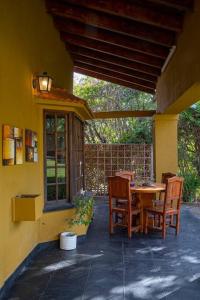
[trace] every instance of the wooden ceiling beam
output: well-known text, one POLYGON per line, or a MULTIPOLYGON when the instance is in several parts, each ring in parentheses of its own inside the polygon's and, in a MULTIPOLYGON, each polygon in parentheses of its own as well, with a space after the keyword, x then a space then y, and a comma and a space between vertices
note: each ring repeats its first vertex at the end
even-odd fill
POLYGON ((82 56, 80 55, 73 54, 74 66, 78 66, 77 67, 81 66, 82 63, 89 65, 91 69, 93 67, 91 66, 99 67, 109 71, 111 70, 120 74, 128 75, 134 77, 138 78, 155 83, 157 80, 157 76, 149 75, 151 74, 146 74, 136 70, 132 70, 124 67, 122 66, 112 64, 108 62, 100 61, 96 59, 91 58, 82 56))
POLYGON ((154 110, 144 110, 138 111, 140 110, 135 111, 129 110, 131 111, 118 111, 100 112, 93 112, 93 118, 96 119, 104 119, 119 118, 123 118, 134 117, 138 118, 151 117, 156 114, 156 111, 154 110))
POLYGON ((141 23, 116 16, 111 16, 102 12, 96 12, 87 8, 81 7, 76 5, 68 4, 63 1, 59 2, 55 0, 46 0, 46 4, 48 12, 55 16, 60 16, 76 20, 86 24, 116 32, 135 37, 152 42, 166 46, 170 47, 174 45, 175 41, 176 34, 169 30, 141 23))
POLYGON ((190 10, 192 10, 194 6, 194 0, 150 0, 150 2, 158 4, 165 5, 165 7, 169 7, 177 9, 180 11, 185 11, 183 12, 190 10))
POLYGON ((75 64, 76 67, 83 70, 90 71, 100 74, 106 74, 107 76, 119 79, 119 78, 125 81, 139 85, 153 89, 155 89, 156 85, 155 82, 151 82, 144 80, 140 78, 134 77, 129 75, 116 72, 112 70, 105 70, 104 68, 93 66, 84 63, 78 62, 80 63, 75 64))
POLYGON ((77 67, 74 67, 74 72, 86 75, 92 77, 96 78, 97 79, 106 81, 114 83, 122 86, 126 86, 126 87, 142 91, 147 93, 154 94, 155 94, 155 90, 151 88, 146 87, 136 84, 122 80, 118 78, 111 77, 104 74, 102 74, 87 70, 84 70, 77 67))
POLYGON ((120 66, 125 67, 132 70, 136 70, 144 73, 156 76, 160 76, 160 70, 157 68, 150 66, 142 64, 122 58, 117 57, 111 54, 108 54, 97 51, 90 49, 85 48, 72 45, 68 45, 67 47, 71 54, 74 55, 80 55, 88 58, 92 58, 102 62, 108 62, 116 66, 120 66))
POLYGON ((173 31, 180 32, 182 28, 183 18, 182 14, 174 10, 167 11, 163 9, 161 5, 151 5, 147 2, 141 1, 137 1, 139 2, 127 0, 126 1, 118 0, 113 1, 103 0, 99 1, 95 0, 65 0, 65 2, 82 6, 86 8, 111 14, 111 15, 115 15, 133 20, 140 22, 149 24, 163 28, 165 28, 173 31))
POLYGON ((89 49, 93 49, 97 51, 105 53, 112 54, 118 57, 125 58, 132 61, 136 61, 142 63, 140 64, 144 64, 156 67, 160 69, 163 65, 164 64, 164 60, 160 58, 156 57, 150 56, 146 54, 131 50, 126 49, 118 46, 114 46, 103 42, 97 41, 94 42, 93 40, 83 37, 79 37, 79 36, 61 32, 61 39, 68 44, 72 44, 78 46, 84 47, 89 49))
POLYGON ((161 58, 166 59, 169 53, 169 48, 161 45, 157 45, 153 43, 139 39, 131 37, 128 38, 124 35, 119 33, 111 32, 107 30, 88 25, 85 26, 80 22, 68 19, 60 18, 56 17, 54 20, 55 25, 59 31, 67 32, 73 34, 86 37, 95 40, 105 42, 111 44, 120 46, 127 49, 133 50, 144 53, 161 58))

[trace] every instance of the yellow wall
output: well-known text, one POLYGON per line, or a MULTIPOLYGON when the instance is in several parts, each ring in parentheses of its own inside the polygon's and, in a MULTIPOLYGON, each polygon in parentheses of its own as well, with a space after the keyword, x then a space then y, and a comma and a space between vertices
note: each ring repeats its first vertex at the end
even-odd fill
POLYGON ((186 16, 182 32, 178 39, 177 48, 168 66, 158 81, 156 90, 157 95, 156 96, 158 103, 158 112, 164 112, 168 114, 177 114, 192 104, 200 100, 200 40, 199 36, 200 20, 200 1, 196 0, 195 3, 194 11, 188 13, 186 16))
MULTIPOLYGON (((35 246, 40 242, 55 239, 58 233, 63 229, 64 217, 71 213, 69 211, 44 214, 41 220, 34 222, 25 222, 13 223, 11 213, 11 200, 15 195, 23 193, 34 193, 43 195, 43 147, 42 143, 43 139, 42 128, 43 124, 42 119, 42 107, 35 103, 35 99, 32 94, 31 85, 31 80, 33 72, 39 72, 46 71, 54 77, 55 86, 66 88, 70 93, 72 89, 72 62, 53 25, 52 19, 46 12, 44 1, 40 0, 29 1, 25 0, 0 1, 0 9, 1 13, 0 24, 1 39, 0 56, 0 129, 3 123, 18 126, 16 127, 31 129, 39 133, 39 163, 25 163, 17 166, 3 167, 1 162, 2 158, 2 148, 0 145, 0 240, 0 288, 3 286, 4 282, 35 246)), ((0 130, 0 143, 2 140, 2 130, 0 130)), ((79 233, 84 232, 83 228, 79 233)))
POLYGON ((86 231, 86 229, 85 225, 77 226, 73 226, 73 229, 68 226, 67 223, 66 219, 70 219, 73 215, 74 211, 72 208, 71 210, 67 210, 58 212, 51 212, 43 214, 43 216, 40 223, 39 238, 39 242, 43 242, 58 239, 58 233, 65 231, 72 231, 78 234, 79 235, 84 235, 86 231))
POLYGON ((156 182, 161 182, 161 173, 168 172, 177 173, 178 169, 177 143, 177 129, 178 115, 155 115, 153 120, 154 128, 154 163, 156 178, 156 182))

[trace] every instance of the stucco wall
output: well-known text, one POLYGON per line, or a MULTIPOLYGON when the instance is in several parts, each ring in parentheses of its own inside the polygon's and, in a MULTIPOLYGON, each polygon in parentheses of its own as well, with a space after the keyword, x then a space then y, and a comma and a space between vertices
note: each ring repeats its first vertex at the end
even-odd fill
POLYGON ((166 69, 158 81, 157 88, 156 87, 157 93, 156 97, 158 102, 158 112, 163 112, 172 114, 180 112, 192 104, 200 99, 200 40, 199 36, 200 20, 200 1, 196 0, 195 3, 194 11, 187 14, 185 20, 182 33, 180 35, 177 42, 177 47, 173 56, 166 69))
MULTIPOLYGON (((60 40, 58 32, 55 29, 51 17, 46 13, 44 1, 40 0, 29 1, 25 0, 0 1, 0 10, 1 14, 0 23, 1 40, 0 53, 0 129, 5 124, 10 124, 23 129, 27 128, 38 132, 39 136, 39 163, 24 163, 20 165, 6 167, 2 165, 2 148, 0 145, 0 288, 3 286, 4 282, 34 247, 38 242, 50 239, 56 238, 55 231, 50 236, 51 224, 59 218, 59 213, 51 213, 51 220, 48 222, 48 213, 44 218, 46 223, 50 224, 50 230, 46 225, 47 230, 40 235, 39 230, 43 221, 13 223, 11 216, 11 200, 15 195, 23 193, 38 193, 43 195, 43 174, 42 115, 42 108, 37 105, 33 96, 31 86, 33 73, 45 71, 52 75, 56 86, 66 88, 70 93, 72 89, 72 61, 67 53, 64 45, 60 40)), ((2 143, 2 130, 0 130, 0 143, 2 143)), ((63 211, 61 214, 63 221, 63 211)))
POLYGON ((177 133, 177 129, 178 115, 169 115, 165 114, 163 115, 156 115, 153 117, 154 147, 154 170, 156 177, 156 182, 161 182, 162 173, 172 172, 176 174, 178 171, 178 162, 177 133))

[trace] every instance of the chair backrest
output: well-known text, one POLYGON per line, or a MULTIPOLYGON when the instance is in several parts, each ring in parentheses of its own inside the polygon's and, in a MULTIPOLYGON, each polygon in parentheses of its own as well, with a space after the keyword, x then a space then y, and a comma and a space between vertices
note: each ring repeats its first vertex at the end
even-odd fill
POLYGON ((162 173, 162 177, 161 182, 165 184, 166 184, 168 179, 176 176, 176 174, 169 172, 165 173, 162 173))
POLYGON ((178 177, 177 176, 167 179, 166 185, 166 189, 164 203, 164 211, 171 208, 178 210, 180 209, 180 205, 182 197, 183 185, 183 181, 185 180, 181 177, 178 177))
POLYGON ((132 182, 134 180, 135 174, 134 172, 125 170, 121 170, 123 171, 117 171, 115 174, 115 176, 119 176, 130 179, 132 182))
POLYGON ((115 198, 116 199, 125 199, 129 200, 129 197, 131 200, 130 185, 130 180, 127 178, 126 178, 119 176, 110 176, 112 177, 108 177, 109 196, 109 199, 115 198))

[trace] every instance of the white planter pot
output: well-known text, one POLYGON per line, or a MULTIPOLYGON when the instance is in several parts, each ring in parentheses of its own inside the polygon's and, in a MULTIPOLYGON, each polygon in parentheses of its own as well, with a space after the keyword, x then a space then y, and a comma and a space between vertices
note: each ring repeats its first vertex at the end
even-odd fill
POLYGON ((60 234, 60 249, 67 250, 71 250, 76 249, 77 239, 77 235, 71 232, 64 232, 60 234))

